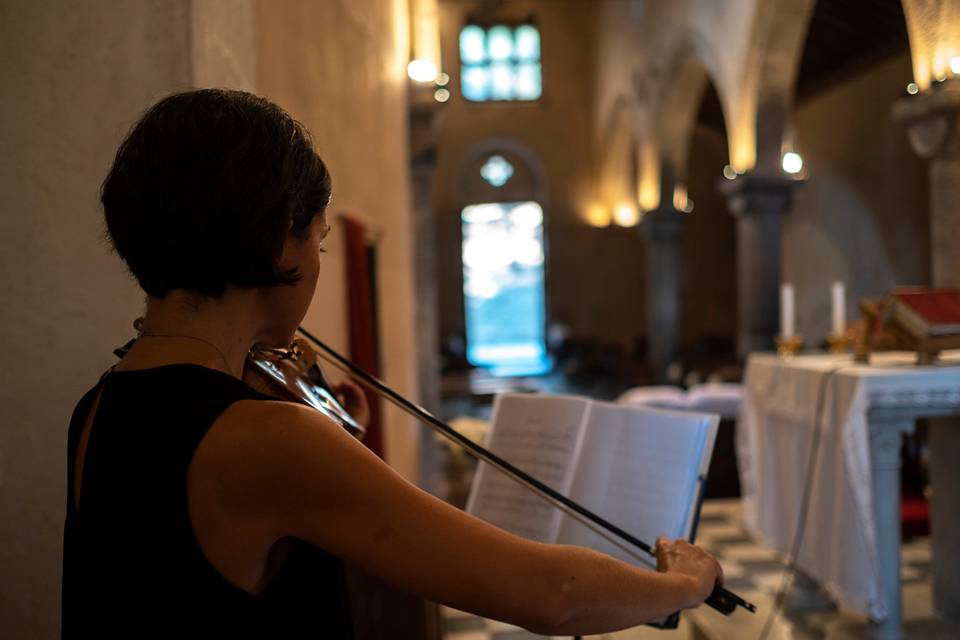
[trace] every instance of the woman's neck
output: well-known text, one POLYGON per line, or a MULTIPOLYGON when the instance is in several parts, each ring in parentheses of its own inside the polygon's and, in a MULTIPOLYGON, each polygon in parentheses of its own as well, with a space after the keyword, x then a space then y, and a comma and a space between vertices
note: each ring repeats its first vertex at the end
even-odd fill
POLYGON ((247 352, 258 340, 260 331, 255 292, 251 290, 229 290, 218 298, 208 298, 176 289, 163 298, 148 298, 142 329, 142 336, 124 359, 124 368, 140 368, 188 362, 222 370, 236 377, 241 377, 247 352))

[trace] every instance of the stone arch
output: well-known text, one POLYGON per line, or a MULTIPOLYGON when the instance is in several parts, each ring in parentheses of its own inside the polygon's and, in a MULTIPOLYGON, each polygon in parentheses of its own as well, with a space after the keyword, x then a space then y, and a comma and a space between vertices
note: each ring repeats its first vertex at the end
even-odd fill
POLYGON ((622 94, 616 99, 603 119, 597 141, 599 160, 597 196, 609 205, 625 199, 632 204, 636 199, 638 160, 638 127, 639 117, 636 101, 626 94, 622 94))
POLYGON ((685 183, 693 132, 696 125, 697 116, 708 87, 712 86, 719 96, 725 131, 729 131, 728 111, 718 84, 713 77, 709 67, 702 59, 704 48, 698 44, 696 39, 690 38, 673 56, 674 61, 668 68, 660 100, 654 112, 652 132, 655 138, 655 153, 648 153, 646 157, 654 156, 659 166, 658 188, 664 197, 670 197, 675 186, 685 183))
POLYGON ((503 202, 525 200, 534 200, 546 209, 548 193, 545 171, 539 157, 529 147, 513 138, 488 138, 471 146, 461 158, 457 172, 457 198, 461 207, 478 202, 503 202), (484 162, 493 155, 501 155, 513 166, 514 175, 501 187, 495 187, 485 184, 479 173, 484 162))
POLYGON ((788 133, 794 100, 794 91, 807 33, 816 0, 780 0, 770 3, 758 3, 743 82, 745 108, 753 112, 755 132, 755 168, 759 174, 779 175, 783 138, 788 133))
POLYGON ((661 165, 660 179, 662 189, 666 194, 676 184, 684 182, 692 132, 708 79, 705 68, 695 59, 691 57, 682 61, 666 87, 655 118, 655 129, 658 140, 658 154, 661 165))

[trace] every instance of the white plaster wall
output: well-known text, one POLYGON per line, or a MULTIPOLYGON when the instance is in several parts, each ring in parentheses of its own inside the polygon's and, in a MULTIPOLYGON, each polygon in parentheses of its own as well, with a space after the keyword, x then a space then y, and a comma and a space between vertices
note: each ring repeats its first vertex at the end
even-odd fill
MULTIPOLYGON (((416 397, 416 349, 414 327, 413 253, 416 240, 413 236, 407 143, 408 121, 406 64, 409 59, 407 0, 327 0, 309 3, 296 0, 258 0, 256 7, 257 35, 257 87, 262 94, 285 108, 312 132, 318 151, 333 175, 333 200, 330 208, 332 229, 316 297, 304 323, 344 353, 347 343, 346 298, 341 226, 336 220, 337 212, 350 211, 369 223, 380 234, 378 276, 382 374, 385 381, 407 397, 416 397)), ((418 465, 418 426, 389 404, 384 404, 385 445, 389 462, 406 477, 416 480, 418 465)))
POLYGON ((0 404, 3 408, 0 423, 0 636, 6 639, 59 637, 59 601, 62 533, 65 502, 67 424, 74 404, 114 359, 110 351, 132 333, 130 323, 142 306, 140 294, 104 241, 97 192, 121 138, 142 110, 160 97, 189 83, 189 4, 184 0, 125 2, 47 0, 43 2, 0 2, 0 174, 0 281, 3 287, 0 308, 0 404))
POLYGON ((191 50, 191 68, 192 84, 197 87, 223 87, 248 91, 256 93, 255 83, 256 61, 254 0, 191 0, 191 20, 190 24, 191 50))

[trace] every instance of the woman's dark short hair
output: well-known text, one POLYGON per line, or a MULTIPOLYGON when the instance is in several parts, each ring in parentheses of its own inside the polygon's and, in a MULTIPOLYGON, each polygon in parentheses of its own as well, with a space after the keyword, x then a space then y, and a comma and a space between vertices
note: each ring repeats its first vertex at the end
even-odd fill
POLYGON ((149 296, 161 298, 174 289, 183 289, 210 296, 220 296, 228 285, 247 286, 291 284, 300 279, 296 269, 284 270, 277 266, 288 232, 303 238, 314 216, 326 208, 331 195, 331 179, 306 130, 278 106, 258 96, 239 91, 208 89, 170 95, 148 110, 125 139, 102 186, 101 199, 112 245, 149 296))

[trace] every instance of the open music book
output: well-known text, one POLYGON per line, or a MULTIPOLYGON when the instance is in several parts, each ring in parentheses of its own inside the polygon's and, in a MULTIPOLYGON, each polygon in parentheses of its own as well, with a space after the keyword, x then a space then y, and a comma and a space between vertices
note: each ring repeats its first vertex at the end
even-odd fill
MULTIPOLYGON (((527 473, 652 546, 659 535, 693 540, 700 501, 716 433, 718 418, 712 415, 625 406, 572 396, 509 394, 496 397, 487 447, 527 473)), ((522 486, 481 462, 474 478, 466 511, 517 535, 547 543, 573 544, 593 548, 632 564, 652 568, 655 561, 642 552, 632 555, 568 516, 522 486)))

